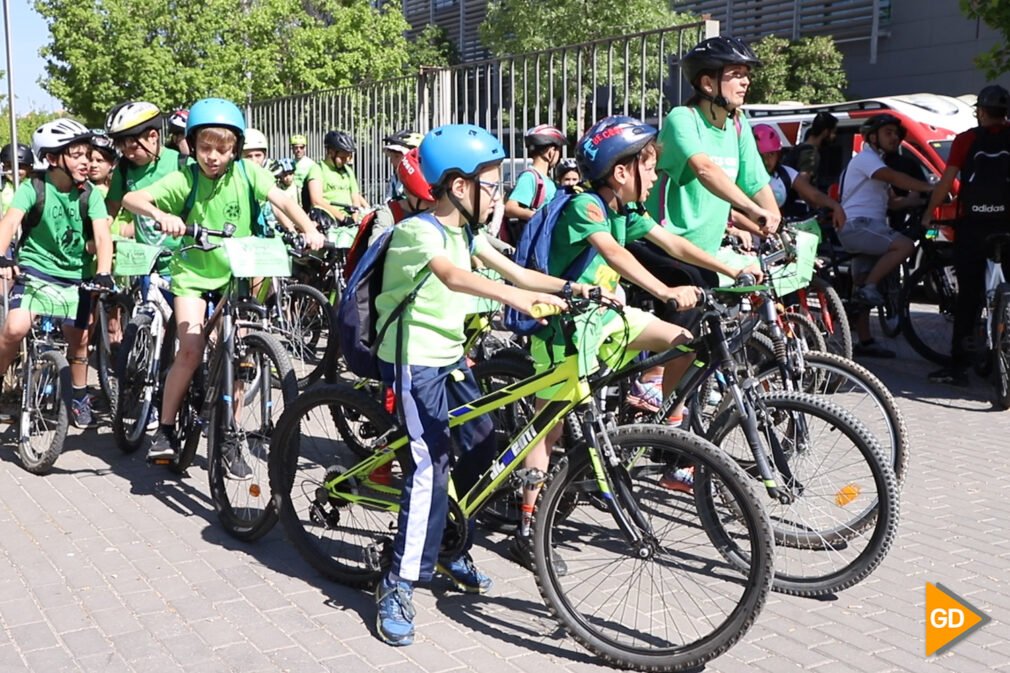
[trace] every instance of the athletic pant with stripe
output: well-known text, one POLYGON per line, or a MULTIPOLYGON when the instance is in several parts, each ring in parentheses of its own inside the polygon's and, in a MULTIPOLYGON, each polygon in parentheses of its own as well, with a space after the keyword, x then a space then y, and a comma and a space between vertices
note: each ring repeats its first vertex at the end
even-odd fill
POLYGON ((450 466, 453 462, 453 443, 459 450, 452 470, 455 492, 459 498, 472 487, 498 454, 492 417, 485 415, 453 429, 450 437, 448 410, 478 399, 480 391, 465 359, 456 364, 440 367, 402 365, 398 368, 380 360, 380 370, 385 384, 393 387, 400 396, 398 412, 409 437, 409 450, 413 464, 402 466, 406 474, 401 499, 397 533, 394 542, 391 571, 403 579, 416 582, 430 580, 437 562, 448 511, 448 487, 450 466))

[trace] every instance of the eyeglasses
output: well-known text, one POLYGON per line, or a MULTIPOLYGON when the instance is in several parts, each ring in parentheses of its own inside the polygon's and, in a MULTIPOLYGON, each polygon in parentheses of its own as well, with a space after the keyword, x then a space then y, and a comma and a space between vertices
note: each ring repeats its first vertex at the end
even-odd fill
POLYGON ((490 197, 493 199, 497 197, 501 192, 501 184, 497 182, 478 180, 478 184, 483 188, 487 189, 490 197))
POLYGON ((733 70, 724 72, 723 79, 727 81, 732 80, 737 80, 750 79, 750 74, 749 70, 733 70))
POLYGON ((122 149, 127 148, 139 146, 139 139, 133 135, 128 137, 124 137, 116 138, 114 142, 115 146, 122 149))

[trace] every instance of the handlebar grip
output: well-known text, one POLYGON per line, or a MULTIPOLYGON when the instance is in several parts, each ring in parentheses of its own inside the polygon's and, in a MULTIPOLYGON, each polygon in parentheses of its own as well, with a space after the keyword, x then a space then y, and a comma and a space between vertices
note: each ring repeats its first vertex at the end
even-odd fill
POLYGON ((680 305, 678 299, 672 298, 666 302, 672 311, 676 312, 680 312, 680 305))
POLYGON ((531 308, 530 315, 536 319, 540 319, 555 315, 560 315, 563 311, 563 308, 552 304, 536 303, 531 308))
POLYGON ((756 284, 756 279, 754 275, 747 273, 738 274, 735 285, 742 287, 752 286, 756 284))

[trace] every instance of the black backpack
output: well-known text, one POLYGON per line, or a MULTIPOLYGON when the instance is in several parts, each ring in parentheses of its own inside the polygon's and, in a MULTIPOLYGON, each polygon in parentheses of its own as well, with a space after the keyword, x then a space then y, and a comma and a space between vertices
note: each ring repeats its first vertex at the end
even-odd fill
MULTIPOLYGON (((41 222, 45 211, 46 191, 46 185, 43 172, 31 176, 31 183, 35 191, 35 201, 33 206, 26 214, 22 223, 22 230, 18 248, 25 241, 31 230, 41 222)), ((78 201, 84 236, 85 241, 91 240, 93 236, 93 225, 89 213, 89 203, 93 187, 91 182, 85 181, 79 191, 78 201)))
POLYGON ((978 129, 975 133, 975 138, 960 172, 961 181, 959 195, 960 211, 963 218, 972 220, 1003 221, 1010 221, 1010 126, 1006 126, 995 134, 985 129, 978 129))

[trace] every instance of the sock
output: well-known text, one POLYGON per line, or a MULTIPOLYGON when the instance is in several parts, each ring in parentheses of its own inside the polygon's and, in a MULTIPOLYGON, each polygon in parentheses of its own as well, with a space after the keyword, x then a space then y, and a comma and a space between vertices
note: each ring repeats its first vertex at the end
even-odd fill
POLYGON ((672 415, 666 418, 666 424, 672 427, 679 428, 683 423, 684 419, 684 415, 674 416, 672 415))
POLYGON ((535 510, 535 506, 523 504, 521 507, 521 518, 519 530, 520 535, 525 536, 531 535, 532 518, 535 510))
POLYGON ((83 387, 79 388, 74 385, 72 394, 75 401, 80 401, 84 400, 87 395, 87 388, 83 387))

